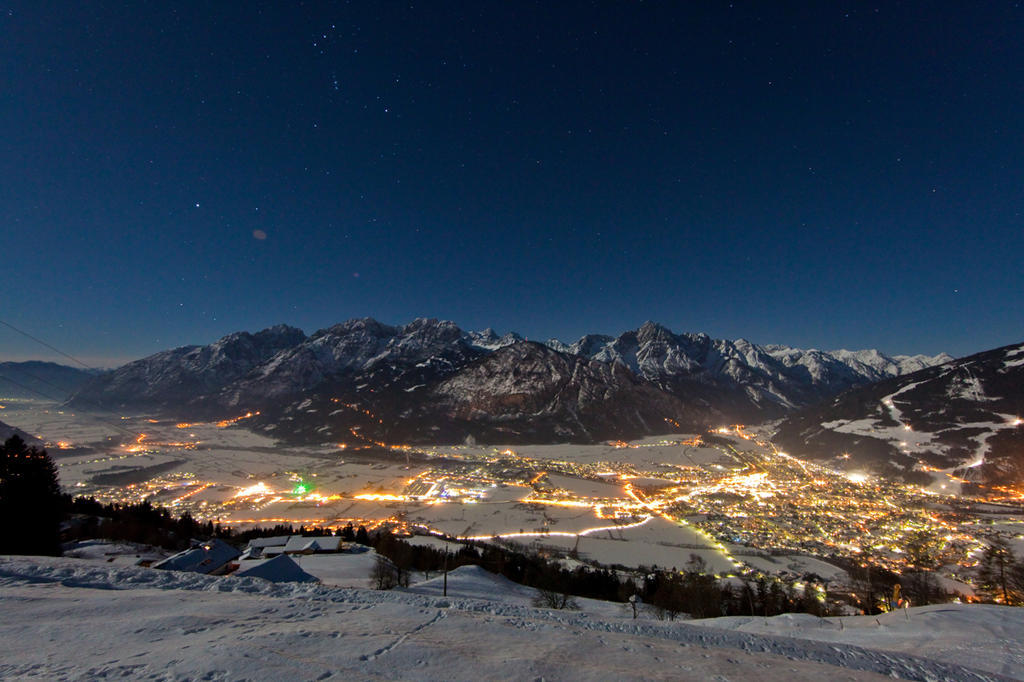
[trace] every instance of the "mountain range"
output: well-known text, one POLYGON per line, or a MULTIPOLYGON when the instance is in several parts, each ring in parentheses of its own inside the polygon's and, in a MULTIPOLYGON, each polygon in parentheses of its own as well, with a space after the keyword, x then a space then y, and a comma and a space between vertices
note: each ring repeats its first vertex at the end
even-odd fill
POLYGON ((41 447, 44 445, 41 440, 17 428, 0 421, 0 444, 13 436, 18 436, 28 445, 34 447, 41 447))
POLYGON ((833 399, 801 410, 781 423, 773 441, 794 455, 827 462, 838 468, 859 470, 932 486, 938 492, 1023 484, 1024 474, 1024 344, 1016 344, 984 352, 844 392, 833 399))
POLYGON ((0 398, 38 399, 47 397, 56 400, 62 400, 80 388, 99 373, 99 371, 80 369, 50 362, 34 361, 25 362, 0 362, 0 398))
POLYGON ((569 345, 553 339, 545 343, 530 342, 515 333, 465 332, 451 322, 424 318, 396 327, 365 318, 349 320, 306 336, 300 329, 279 325, 254 334, 239 331, 206 346, 189 346, 163 351, 94 378, 71 396, 71 405, 118 410, 152 411, 184 419, 223 417, 258 410, 251 424, 280 438, 302 442, 454 442, 470 437, 482 442, 591 442, 612 438, 628 438, 751 419, 778 418, 851 389, 948 362, 950 356, 888 356, 876 351, 819 351, 712 338, 704 334, 677 334, 652 321, 618 336, 588 335, 569 345))

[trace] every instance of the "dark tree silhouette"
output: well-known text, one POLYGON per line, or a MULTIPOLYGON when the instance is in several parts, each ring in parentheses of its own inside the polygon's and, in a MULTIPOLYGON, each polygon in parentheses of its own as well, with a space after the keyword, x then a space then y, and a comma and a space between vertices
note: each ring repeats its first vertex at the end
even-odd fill
POLYGON ((360 525, 355 535, 355 542, 364 545, 371 545, 370 541, 369 536, 365 527, 360 525))
POLYGON ((29 446, 15 434, 7 440, 0 449, 0 545, 0 554, 61 555, 60 524, 63 517, 63 503, 55 465, 44 450, 29 446))

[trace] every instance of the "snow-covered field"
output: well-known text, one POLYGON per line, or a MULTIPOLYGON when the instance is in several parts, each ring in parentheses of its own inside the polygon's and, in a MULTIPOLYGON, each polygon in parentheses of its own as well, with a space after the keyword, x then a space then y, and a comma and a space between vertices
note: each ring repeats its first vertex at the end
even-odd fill
POLYGON ((796 575, 815 574, 827 581, 840 581, 845 583, 849 576, 845 571, 832 564, 812 557, 800 555, 792 555, 760 556, 748 554, 743 554, 738 557, 743 563, 768 574, 775 574, 785 570, 796 575))
POLYGON ((577 444, 464 446, 454 445, 438 449, 456 454, 482 456, 510 449, 520 455, 534 459, 573 462, 580 464, 597 464, 628 461, 644 468, 666 466, 696 466, 717 463, 732 465, 733 461, 723 455, 721 451, 712 447, 683 445, 678 443, 692 440, 697 435, 680 433, 646 438, 631 442, 628 448, 605 444, 581 445, 577 444))
POLYGON ((740 632, 787 636, 827 642, 840 642, 868 648, 900 652, 976 667, 1017 679, 1024 679, 1024 645, 1021 640, 1024 630, 1024 609, 992 605, 939 604, 892 612, 878 616, 863 616, 823 619, 807 614, 786 614, 770 618, 732 617, 691 621, 695 624, 740 632))
POLYGON ((0 557, 0 679, 57 679, 111 677, 166 680, 191 679, 707 679, 866 680, 887 677, 924 680, 1024 679, 1020 642, 1024 629, 1024 612, 1000 607, 957 606, 927 607, 878 619, 848 617, 839 624, 788 618, 663 623, 629 618, 620 606, 607 613, 551 611, 528 605, 529 592, 472 569, 449 575, 449 597, 439 596, 436 579, 405 592, 334 588, 313 584, 273 584, 253 578, 214 577, 121 566, 69 558, 0 557))
POLYGON ((515 543, 527 546, 557 547, 566 551, 576 549, 580 557, 606 565, 639 566, 684 569, 692 556, 701 557, 712 571, 723 574, 734 572, 737 568, 726 552, 719 548, 715 541, 694 527, 672 522, 659 517, 653 517, 647 523, 625 530, 610 530, 579 537, 551 535, 528 538, 514 538, 515 543))

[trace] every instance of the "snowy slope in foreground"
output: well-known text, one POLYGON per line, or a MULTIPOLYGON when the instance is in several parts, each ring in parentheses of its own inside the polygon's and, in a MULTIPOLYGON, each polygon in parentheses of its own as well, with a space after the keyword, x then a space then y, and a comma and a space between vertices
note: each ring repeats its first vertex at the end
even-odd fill
POLYGON ((1024 630, 1024 609, 993 605, 938 604, 884 614, 877 617, 869 616, 821 619, 807 614, 786 614, 770 618, 746 617, 729 617, 692 621, 696 624, 740 632, 788 636, 827 642, 840 642, 868 648, 904 652, 969 665, 1020 679, 1024 677, 1024 643, 1020 640, 1024 630))
MULTIPOLYGON (((0 678, 87 678, 113 676, 155 679, 474 679, 613 679, 720 678, 809 680, 832 679, 879 679, 883 676, 922 680, 977 680, 1001 678, 951 663, 833 643, 761 635, 685 623, 659 624, 596 618, 584 614, 550 611, 495 601, 327 587, 309 584, 272 584, 258 579, 224 578, 115 566, 71 559, 0 557, 0 678)), ((970 664, 1004 670, 1011 660, 991 660, 999 650, 982 641, 970 664)), ((949 632, 963 642, 972 632, 949 632)))

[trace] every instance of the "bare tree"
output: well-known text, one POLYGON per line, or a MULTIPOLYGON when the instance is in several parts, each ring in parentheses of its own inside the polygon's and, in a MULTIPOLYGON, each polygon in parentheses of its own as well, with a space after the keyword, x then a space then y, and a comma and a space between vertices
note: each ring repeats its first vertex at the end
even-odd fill
POLYGON ((370 572, 370 578, 377 590, 390 590, 399 584, 396 574, 396 568, 392 562, 385 557, 378 555, 370 572))
POLYGON ((579 605, 567 592, 538 588, 538 594, 534 599, 534 605, 543 608, 547 608, 563 610, 579 610, 579 605))

